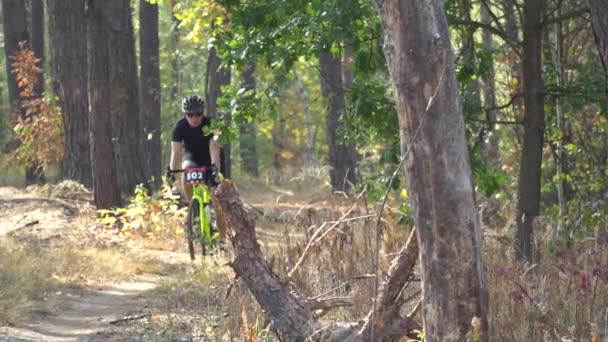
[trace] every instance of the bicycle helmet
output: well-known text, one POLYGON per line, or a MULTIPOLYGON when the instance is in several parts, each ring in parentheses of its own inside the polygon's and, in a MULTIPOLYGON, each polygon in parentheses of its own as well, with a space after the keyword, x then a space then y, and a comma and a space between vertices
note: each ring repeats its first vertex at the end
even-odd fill
POLYGON ((204 100, 200 97, 196 95, 192 95, 187 97, 183 99, 182 104, 182 109, 184 113, 191 113, 202 112, 205 104, 204 100))

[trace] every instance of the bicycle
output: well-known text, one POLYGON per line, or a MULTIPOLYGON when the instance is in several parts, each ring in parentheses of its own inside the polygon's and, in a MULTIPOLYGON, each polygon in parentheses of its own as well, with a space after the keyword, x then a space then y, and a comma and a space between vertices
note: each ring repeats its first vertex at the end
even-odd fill
POLYGON ((201 245, 202 256, 206 256, 207 248, 219 250, 220 234, 214 227, 215 226, 211 216, 211 200, 210 187, 216 185, 212 169, 205 167, 189 167, 181 170, 172 170, 168 168, 168 176, 175 173, 184 172, 185 182, 193 186, 193 193, 188 208, 185 227, 187 237, 189 252, 191 260, 195 260, 195 242, 198 241, 201 245))

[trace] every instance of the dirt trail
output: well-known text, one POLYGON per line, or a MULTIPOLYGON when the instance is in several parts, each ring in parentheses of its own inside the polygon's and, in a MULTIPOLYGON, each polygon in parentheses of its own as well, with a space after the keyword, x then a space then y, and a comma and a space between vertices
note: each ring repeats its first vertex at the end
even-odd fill
MULTIPOLYGON (((169 291, 165 285, 172 284, 184 274, 199 274, 210 266, 203 263, 191 264, 185 246, 183 251, 145 249, 126 245, 122 239, 110 240, 112 236, 98 237, 99 229, 95 228, 95 212, 91 202, 91 194, 76 185, 76 189, 58 192, 54 188, 48 191, 0 187, 0 244, 9 237, 23 243, 51 248, 62 248, 69 245, 86 248, 90 246, 113 249, 118 248, 126 249, 134 255, 144 256, 169 269, 163 276, 144 274, 133 277, 129 281, 111 283, 83 281, 75 286, 61 285, 42 300, 47 304, 52 303, 52 310, 44 309, 36 311, 37 303, 29 303, 33 309, 27 318, 9 323, 0 321, 0 341, 115 341, 134 340, 217 341, 226 339, 225 335, 218 335, 217 328, 238 320, 243 306, 239 303, 233 304, 237 311, 227 313, 223 297, 228 286, 228 276, 224 274, 219 278, 217 271, 222 272, 225 262, 215 263, 215 276, 205 275, 202 279, 213 278, 215 282, 202 284, 195 280, 188 284, 171 285, 169 291), (165 291, 165 298, 159 298, 155 289, 165 291), (168 321, 170 329, 158 326, 168 321)), ((292 195, 267 190, 261 192, 255 184, 243 189, 242 196, 245 201, 252 204, 252 213, 260 219, 267 217, 278 219, 286 215, 291 218, 301 211, 305 204, 283 202, 292 195)), ((265 231, 262 224, 259 233, 264 241, 265 231)), ((38 305, 45 308, 49 305, 38 305)))
POLYGON ((143 276, 131 281, 93 288, 87 288, 73 292, 57 293, 56 296, 61 296, 62 304, 55 313, 44 315, 38 315, 28 322, 20 324, 16 327, 0 327, 0 341, 48 341, 52 342, 75 341, 105 341, 104 333, 114 325, 118 325, 123 322, 147 317, 145 304, 142 303, 142 294, 158 286, 163 279, 159 277, 143 276))
MULTIPOLYGON (((143 274, 124 282, 108 283, 93 286, 84 281, 79 286, 73 287, 61 286, 43 300, 47 303, 54 303, 52 312, 36 312, 24 321, 12 322, 8 326, 0 320, 0 341, 105 341, 112 330, 136 317, 147 314, 146 294, 171 277, 143 274)), ((0 188, 0 242, 8 236, 27 242, 40 244, 54 240, 58 246, 90 240, 92 219, 95 214, 89 199, 90 195, 83 191, 77 195, 59 196, 48 196, 43 193, 14 188, 0 188)), ((177 253, 163 253, 163 256, 150 253, 151 257, 167 264, 183 265, 187 260, 187 254, 177 253)), ((31 303, 31 307, 36 307, 36 303, 31 303)))

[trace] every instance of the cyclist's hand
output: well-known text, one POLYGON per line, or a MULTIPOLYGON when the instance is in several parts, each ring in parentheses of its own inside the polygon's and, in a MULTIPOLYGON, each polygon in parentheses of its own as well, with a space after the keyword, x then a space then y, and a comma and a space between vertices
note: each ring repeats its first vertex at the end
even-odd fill
POLYGON ((166 175, 167 180, 172 183, 175 182, 175 177, 171 170, 169 166, 167 166, 166 175))
POLYGON ((224 179, 223 175, 222 174, 215 164, 212 164, 211 169, 213 181, 217 184, 221 183, 224 179))

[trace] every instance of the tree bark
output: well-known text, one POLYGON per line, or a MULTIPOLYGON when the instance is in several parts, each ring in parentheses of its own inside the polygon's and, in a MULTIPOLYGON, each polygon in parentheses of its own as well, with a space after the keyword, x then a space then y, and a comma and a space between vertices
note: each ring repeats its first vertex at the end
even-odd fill
POLYGON ((158 4, 152 4, 145 0, 140 0, 140 63, 141 73, 140 82, 141 96, 140 103, 142 124, 147 154, 146 163, 146 168, 150 176, 153 177, 153 183, 156 188, 161 185, 161 174, 162 170, 161 153, 161 93, 159 59, 158 12, 158 4))
MULTIPOLYGON (((217 101, 222 95, 221 86, 230 84, 231 78, 231 71, 221 66, 221 61, 214 46, 209 49, 209 55, 207 61, 206 90, 206 111, 211 115, 217 115, 217 101)), ((221 169, 223 174, 226 178, 231 178, 231 151, 230 144, 227 144, 222 147, 222 165, 221 169)))
MULTIPOLYGON (((38 79, 34 87, 32 97, 42 97, 44 92, 44 61, 45 56, 44 51, 44 38, 45 34, 44 23, 44 5, 43 0, 31 0, 30 17, 31 47, 35 55, 39 60, 36 65, 43 70, 42 72, 38 74, 38 79)), ((43 165, 36 163, 26 168, 26 184, 41 183, 46 183, 46 178, 43 171, 44 170, 43 165)), ((30 115, 35 116, 39 115, 39 113, 31 113, 30 115)))
MULTIPOLYGON (((44 24, 44 4, 43 0, 31 0, 31 39, 32 49, 38 59, 40 59, 38 66, 43 69, 44 67, 44 60, 45 56, 44 51, 44 37, 45 33, 44 24)), ((34 91, 35 95, 40 96, 44 93, 44 72, 39 74, 39 78, 34 91)))
POLYGON ((90 117, 89 126, 91 146, 91 159, 93 173, 94 191, 94 199, 97 209, 107 209, 120 205, 120 196, 116 180, 112 147, 111 106, 111 86, 109 70, 111 66, 110 57, 110 36, 108 23, 105 10, 107 4, 106 0, 88 0, 87 7, 88 70, 89 78, 90 117))
POLYGON ((356 153, 354 144, 350 143, 346 144, 340 141, 339 135, 339 131, 341 127, 341 116, 345 113, 346 107, 344 89, 344 85, 342 77, 342 67, 340 59, 334 56, 330 53, 320 53, 319 60, 322 92, 328 108, 326 123, 326 132, 329 156, 330 172, 330 177, 333 191, 348 191, 357 180, 356 173, 356 153))
MULTIPOLYGON (((180 37, 180 30, 179 26, 181 21, 176 17, 175 8, 177 0, 170 0, 170 9, 172 25, 171 30, 169 46, 171 52, 170 57, 171 75, 170 79, 171 85, 171 99, 178 99, 180 94, 180 55, 179 45, 180 37)), ((177 116, 181 115, 181 111, 175 111, 177 116)))
POLYGON ((215 189, 214 207, 219 219, 228 230, 228 236, 234 248, 234 259, 230 265, 235 271, 239 277, 248 287, 260 305, 273 320, 273 325, 281 341, 303 341, 315 331, 315 325, 310 311, 306 308, 302 299, 291 291, 288 283, 282 281, 263 257, 258 243, 256 239, 253 221, 246 211, 233 184, 229 181, 225 181, 215 189))
MULTIPOLYGON (((361 337, 369 337, 374 331, 374 341, 395 341, 405 333, 417 330, 421 331, 422 327, 410 317, 401 317, 400 310, 404 303, 403 288, 414 278, 414 268, 417 262, 419 251, 417 237, 413 229, 406 244, 401 250, 397 258, 393 260, 388 273, 388 278, 379 295, 375 311, 370 312, 365 324, 359 334, 361 337)), ((414 338, 417 336, 410 336, 409 337, 414 338)))
MULTIPOLYGON (((27 48, 31 48, 30 34, 27 24, 27 12, 24 1, 18 0, 3 0, 2 5, 4 36, 4 45, 6 60, 7 78, 11 111, 25 118, 26 114, 21 105, 21 101, 25 100, 20 93, 15 74, 12 71, 12 58, 19 49, 19 43, 25 40, 27 48)), ((26 185, 44 181, 44 176, 42 166, 36 163, 26 166, 25 175, 25 181, 26 185)))
POLYGON ((138 82, 133 29, 130 4, 130 0, 113 0, 106 3, 107 17, 110 35, 109 48, 111 63, 110 68, 112 109, 112 127, 113 141, 119 186, 122 195, 131 195, 136 186, 147 182, 147 172, 145 168, 145 157, 148 152, 143 150, 143 131, 140 118, 138 82))
MULTIPOLYGON (((246 173, 254 177, 259 177, 257 152, 256 147, 256 128, 255 119, 250 122, 239 125, 239 146, 242 164, 242 166, 246 173)), ((256 85, 255 78, 255 62, 250 62, 248 66, 241 76, 242 78, 242 88, 246 89, 246 91, 252 91, 250 96, 255 97, 255 89, 256 85)))
POLYGON ((4 29, 4 47, 6 59, 6 67, 10 106, 12 107, 19 106, 20 98, 20 94, 15 75, 12 71, 12 61, 11 57, 15 55, 19 48, 18 43, 25 40, 29 44, 30 37, 27 25, 27 14, 24 1, 20 0, 2 0, 3 27, 4 29))
POLYGON ((297 89, 302 101, 304 114, 305 115, 306 135, 307 139, 305 141, 306 145, 304 146, 305 154, 305 158, 306 164, 310 167, 316 165, 315 150, 315 127, 313 126, 311 109, 310 108, 310 97, 297 71, 297 67, 294 66, 293 72, 296 85, 297 89))
POLYGON ((604 0, 589 0, 591 22, 594 35, 603 67, 607 78, 608 78, 608 3, 604 0))
POLYGON ((370 314, 363 324, 356 323, 338 324, 321 329, 311 313, 315 309, 353 305, 348 299, 341 298, 325 299, 303 299, 295 289, 291 289, 289 283, 280 279, 265 260, 256 239, 254 222, 248 214, 233 184, 227 180, 220 184, 211 195, 219 226, 226 231, 233 246, 235 258, 230 264, 235 271, 239 279, 243 280, 272 321, 273 329, 283 341, 301 341, 307 339, 314 341, 392 341, 406 335, 412 336, 415 329, 420 329, 420 325, 409 317, 400 317, 399 311, 404 301, 402 290, 413 277, 413 269, 418 255, 417 242, 413 233, 405 246, 392 264, 388 278, 379 296, 375 314, 370 314), (376 329, 373 336, 370 335, 372 323, 370 320, 374 320, 376 329))
POLYGON ((479 334, 479 340, 488 340, 487 314, 488 310, 488 297, 486 276, 481 257, 482 239, 469 158, 466 143, 462 113, 459 105, 453 53, 450 43, 445 14, 440 0, 376 0, 384 31, 385 41, 384 50, 395 93, 401 133, 402 153, 411 148, 406 163, 409 192, 418 236, 422 269, 424 341, 465 341, 468 334, 479 334))
MULTIPOLYGON (((490 132, 489 143, 482 145, 485 151, 486 156, 492 166, 497 167, 499 162, 498 139, 498 135, 494 132, 495 128, 495 123, 498 117, 498 111, 492 108, 496 108, 496 96, 495 67, 494 62, 492 59, 489 63, 487 73, 483 77, 483 83, 482 88, 484 100, 484 105, 486 112, 486 119, 488 123, 487 127, 490 132)), ((482 41, 484 50, 493 52, 494 46, 492 33, 488 30, 483 30, 482 35, 482 41)), ((482 22, 489 25, 491 22, 491 17, 488 8, 482 4, 481 12, 482 22)))
POLYGON ((543 0, 526 0, 524 7, 524 77, 524 135, 518 185, 518 202, 516 248, 518 256, 529 263, 533 262, 532 238, 534 218, 540 214, 540 198, 542 153, 545 125, 544 102, 541 57, 542 29, 541 19, 543 11, 543 0))
POLYGON ((89 135, 89 105, 87 93, 87 45, 85 32, 87 26, 85 14, 85 3, 81 1, 65 0, 47 0, 49 19, 49 33, 53 68, 54 90, 59 99, 63 115, 65 146, 65 158, 63 162, 63 173, 66 178, 75 180, 88 187, 92 187, 92 178, 89 135))

